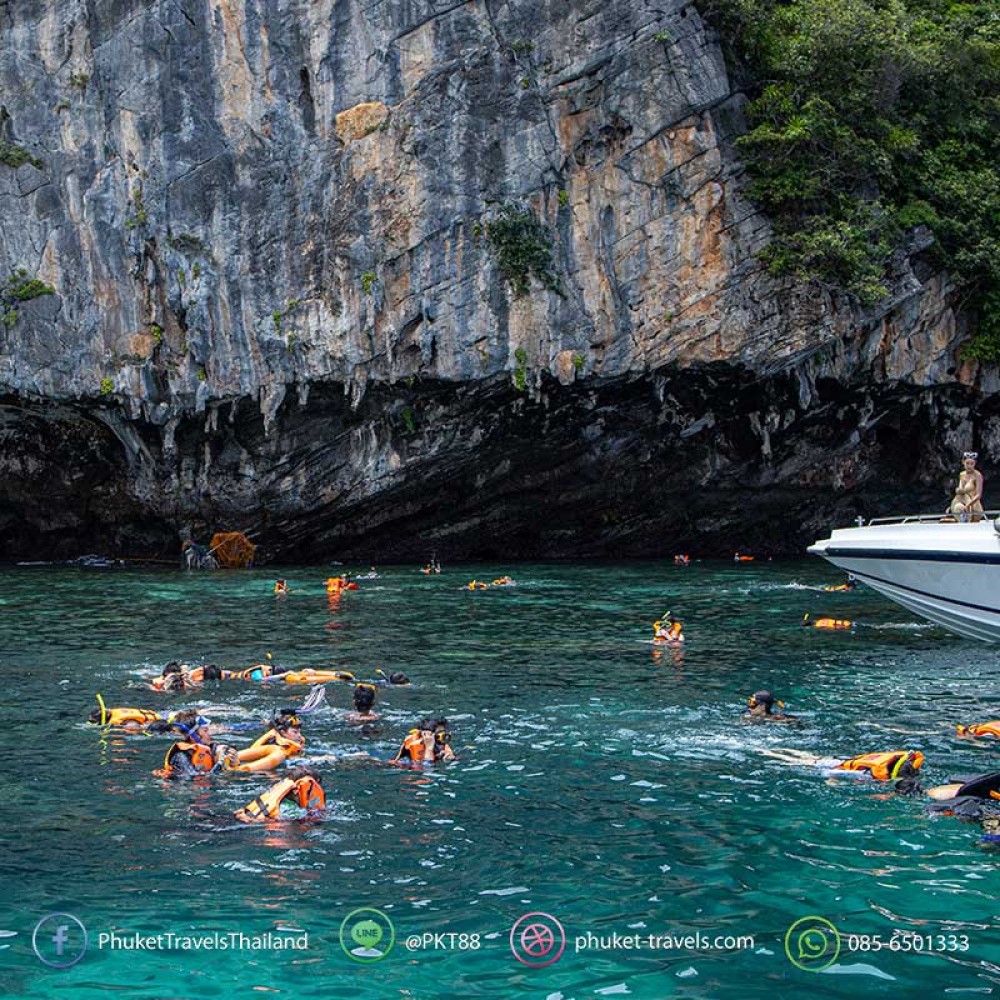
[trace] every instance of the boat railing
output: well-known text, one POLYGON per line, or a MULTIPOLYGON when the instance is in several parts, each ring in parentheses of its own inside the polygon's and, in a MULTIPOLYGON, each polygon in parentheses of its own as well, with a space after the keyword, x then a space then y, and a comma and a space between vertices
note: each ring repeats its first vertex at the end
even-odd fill
MULTIPOLYGON (((866 520, 860 516, 857 520, 858 527, 869 526, 914 523, 940 523, 946 519, 951 519, 951 515, 945 512, 930 514, 917 514, 901 515, 873 518, 866 520)), ((982 516, 982 520, 994 520, 1000 516, 1000 510, 986 510, 982 516)))

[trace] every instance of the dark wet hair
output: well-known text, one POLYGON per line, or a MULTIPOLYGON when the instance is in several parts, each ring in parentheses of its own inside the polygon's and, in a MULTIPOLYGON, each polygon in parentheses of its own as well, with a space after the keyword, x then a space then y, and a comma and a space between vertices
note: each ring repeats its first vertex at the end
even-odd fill
POLYGON ((105 714, 101 709, 95 709, 88 715, 88 723, 96 724, 100 724, 105 714))
POLYGON ((917 768, 913 766, 910 760, 906 760, 902 765, 898 771, 899 779, 894 786, 894 790, 897 794, 904 795, 917 795, 922 794, 923 790, 919 780, 919 772, 917 768))
POLYGON ((296 781, 305 777, 309 777, 315 780, 322 786, 322 780, 320 775, 312 768, 305 766, 299 766, 288 772, 288 776, 291 780, 296 781))
POLYGON ((367 684, 359 684, 354 687, 353 696, 354 706, 360 712, 366 712, 370 710, 374 704, 376 695, 374 687, 367 684))
POLYGON ((209 664, 204 667, 203 676, 205 680, 220 680, 222 677, 222 671, 220 667, 214 664, 209 664))
POLYGON ((404 685, 410 683, 408 676, 402 672, 395 672, 390 674, 388 679, 390 684, 404 685))
POLYGON ((756 704, 765 706, 765 714, 771 714, 772 707, 776 699, 771 691, 763 689, 756 692, 752 695, 752 699, 756 704))
POLYGON ((171 674, 179 674, 182 672, 181 663, 175 660, 167 663, 163 669, 161 675, 165 677, 171 674))
POLYGON ((182 689, 186 686, 183 674, 179 670, 163 674, 164 679, 163 690, 168 691, 182 689))
POLYGON ((297 727, 300 723, 296 709, 288 708, 283 708, 277 712, 270 722, 272 728, 281 730, 293 726, 297 727))

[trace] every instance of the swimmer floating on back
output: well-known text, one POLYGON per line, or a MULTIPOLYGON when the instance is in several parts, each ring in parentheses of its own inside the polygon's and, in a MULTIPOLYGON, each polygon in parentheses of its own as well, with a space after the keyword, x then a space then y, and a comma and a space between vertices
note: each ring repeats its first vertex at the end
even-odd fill
POLYGON ((229 765, 232 770, 245 771, 264 771, 273 770, 290 757, 301 753, 305 744, 305 740, 301 733, 300 722, 293 709, 284 709, 275 716, 271 723, 271 727, 249 747, 238 751, 236 755, 238 763, 229 765))
POLYGON ((823 590, 827 592, 843 592, 856 590, 857 582, 853 575, 849 575, 847 581, 838 585, 830 585, 823 587, 823 590))
POLYGON ((335 682, 354 683, 356 679, 354 674, 349 671, 306 667, 299 669, 282 669, 263 679, 264 682, 273 681, 282 681, 289 684, 304 684, 315 685, 335 682))
POLYGON ((806 627, 811 627, 823 630, 846 630, 853 629, 857 623, 847 620, 837 619, 826 617, 816 619, 812 619, 808 613, 803 616, 802 625, 806 627))
POLYGON ((749 722, 762 722, 795 723, 800 721, 799 717, 784 713, 784 703, 776 699, 770 691, 763 689, 751 695, 747 700, 748 711, 743 714, 742 719, 749 722), (776 713, 772 710, 776 704, 781 711, 776 713))

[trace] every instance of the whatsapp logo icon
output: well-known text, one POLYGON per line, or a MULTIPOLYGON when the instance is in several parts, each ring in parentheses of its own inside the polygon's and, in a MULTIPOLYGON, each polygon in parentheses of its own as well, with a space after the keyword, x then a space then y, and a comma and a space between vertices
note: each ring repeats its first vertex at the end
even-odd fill
POLYGON ((342 921, 340 929, 340 944, 346 955, 353 960, 362 963, 370 963, 379 961, 386 957, 392 949, 395 939, 394 926, 388 916, 380 910, 366 907, 354 910, 342 921))
POLYGON ((790 926, 784 938, 784 946, 787 957, 796 967, 805 971, 820 972, 834 963, 839 955, 841 947, 840 935, 834 924, 825 918, 813 915, 799 919, 790 926))

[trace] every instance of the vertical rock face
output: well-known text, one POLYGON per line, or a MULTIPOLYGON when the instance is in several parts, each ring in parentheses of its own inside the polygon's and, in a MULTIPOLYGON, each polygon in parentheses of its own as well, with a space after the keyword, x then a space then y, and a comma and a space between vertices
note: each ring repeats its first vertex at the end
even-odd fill
POLYGON ((942 277, 921 270, 919 251, 898 261, 893 298, 869 314, 827 289, 774 283, 753 256, 768 240, 767 223, 744 198, 731 140, 742 124, 718 46, 692 5, 678 0, 382 0, 176 0, 20 0, 0 11, 0 139, 34 160, 0 162, 0 280, 22 267, 56 292, 8 302, 1 330, 0 537, 8 554, 95 544, 169 549, 181 525, 254 527, 277 554, 304 557, 330 552, 423 557, 430 543, 456 554, 640 552, 700 534, 711 544, 797 545, 813 523, 789 533, 786 512, 824 493, 816 519, 893 495, 876 462, 916 414, 917 445, 893 474, 938 496, 943 468, 975 433, 1000 458, 1000 428, 955 352, 963 335, 942 277), (558 288, 515 297, 498 269, 489 223, 507 203, 528 209, 548 227, 558 288), (81 503, 88 475, 104 484, 81 503))

